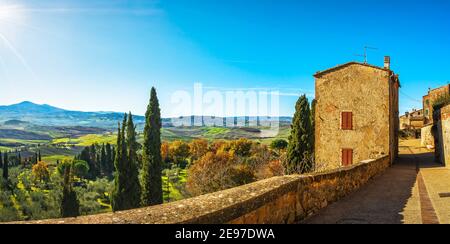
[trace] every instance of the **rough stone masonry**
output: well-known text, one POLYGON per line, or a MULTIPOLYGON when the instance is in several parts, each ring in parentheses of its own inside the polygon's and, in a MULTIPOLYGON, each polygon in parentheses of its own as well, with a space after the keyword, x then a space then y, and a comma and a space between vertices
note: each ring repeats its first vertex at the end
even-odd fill
POLYGON ((398 99, 399 79, 390 68, 387 62, 383 68, 363 63, 351 62, 316 74, 316 93, 315 142, 315 154, 316 170, 330 169, 337 168, 364 160, 377 158, 383 155, 389 155, 392 164, 398 153, 398 132, 399 124, 398 99))

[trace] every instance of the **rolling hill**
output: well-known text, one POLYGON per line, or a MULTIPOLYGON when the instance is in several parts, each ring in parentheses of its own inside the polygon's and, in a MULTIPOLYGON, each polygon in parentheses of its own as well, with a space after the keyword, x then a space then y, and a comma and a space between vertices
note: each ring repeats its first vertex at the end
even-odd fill
MULTIPOLYGON (((41 105, 27 101, 7 106, 0 106, 0 148, 14 148, 31 145, 54 144, 59 145, 70 144, 76 146, 85 146, 95 142, 113 142, 118 122, 123 120, 123 113, 115 112, 87 112, 66 110, 45 104, 41 105)), ((191 140, 197 138, 204 138, 209 140, 247 138, 263 142, 278 137, 285 138, 289 129, 291 117, 258 118, 254 117, 246 117, 226 118, 228 127, 223 126, 224 118, 214 117, 189 116, 171 119, 166 117, 162 119, 163 128, 162 133, 163 140, 191 140), (262 132, 275 122, 279 122, 280 134, 275 136, 269 136, 262 132), (230 126, 234 122, 238 126, 230 126)), ((134 120, 138 133, 142 133, 145 120, 144 116, 134 116, 134 120)))
MULTIPOLYGON (((66 110, 45 104, 41 105, 26 101, 21 103, 5 106, 0 106, 0 123, 4 122, 13 123, 18 121, 23 122, 27 122, 35 125, 50 126, 74 126, 95 127, 109 129, 117 127, 117 122, 123 118, 123 113, 111 112, 87 112, 66 110)), ((134 116, 135 124, 144 123, 144 116, 134 116)))

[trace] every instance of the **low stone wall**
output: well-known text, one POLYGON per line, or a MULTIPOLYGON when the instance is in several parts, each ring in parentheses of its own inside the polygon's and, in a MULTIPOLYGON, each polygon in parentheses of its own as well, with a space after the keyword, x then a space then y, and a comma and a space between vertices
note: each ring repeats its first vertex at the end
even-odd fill
POLYGON ((69 224, 151 224, 155 223, 170 224, 212 224, 231 223, 235 224, 296 223, 354 191, 366 183, 375 176, 383 172, 390 164, 388 155, 378 159, 365 161, 352 166, 322 173, 305 175, 297 175, 277 177, 226 190, 166 204, 150 207, 119 212, 73 218, 23 222, 16 223, 69 224))
POLYGON ((450 104, 437 111, 439 114, 438 119, 440 119, 436 121, 437 127, 437 136, 436 155, 436 159, 443 164, 448 168, 450 168, 450 104))
POLYGON ((433 124, 432 124, 424 126, 421 130, 421 146, 425 147, 429 146, 434 147, 435 142, 434 137, 432 133, 432 130, 433 124))

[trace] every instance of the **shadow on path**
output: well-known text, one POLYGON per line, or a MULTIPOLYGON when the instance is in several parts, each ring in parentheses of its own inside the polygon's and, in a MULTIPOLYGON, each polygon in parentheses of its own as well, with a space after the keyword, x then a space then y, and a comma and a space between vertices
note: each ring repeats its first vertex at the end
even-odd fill
MULTIPOLYGON (((415 186, 419 168, 417 157, 425 157, 434 156, 430 154, 417 155, 406 151, 401 154, 395 164, 384 173, 373 180, 355 192, 322 210, 317 214, 302 222, 310 224, 359 224, 365 223, 370 224, 390 224, 415 223, 421 223, 420 206, 418 193, 414 193, 415 186)), ((433 168, 433 163, 428 166, 433 168)))

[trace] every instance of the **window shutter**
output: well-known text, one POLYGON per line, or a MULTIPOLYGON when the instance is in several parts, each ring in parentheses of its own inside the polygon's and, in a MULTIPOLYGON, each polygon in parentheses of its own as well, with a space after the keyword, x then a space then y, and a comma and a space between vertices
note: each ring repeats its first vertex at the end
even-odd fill
POLYGON ((347 158, 347 153, 346 149, 342 149, 342 166, 346 166, 347 158))
POLYGON ((353 123, 352 125, 353 120, 352 116, 352 112, 348 112, 348 129, 351 130, 353 129, 353 123))
POLYGON ((346 112, 342 112, 342 126, 341 124, 342 129, 345 129, 346 127, 346 112))
POLYGON ((342 149, 342 166, 349 166, 353 164, 353 149, 342 149))
POLYGON ((341 128, 344 130, 352 130, 353 128, 353 117, 352 112, 342 112, 341 115, 341 128))
POLYGON ((352 165, 353 161, 353 151, 352 149, 348 149, 348 158, 347 165, 352 165))

